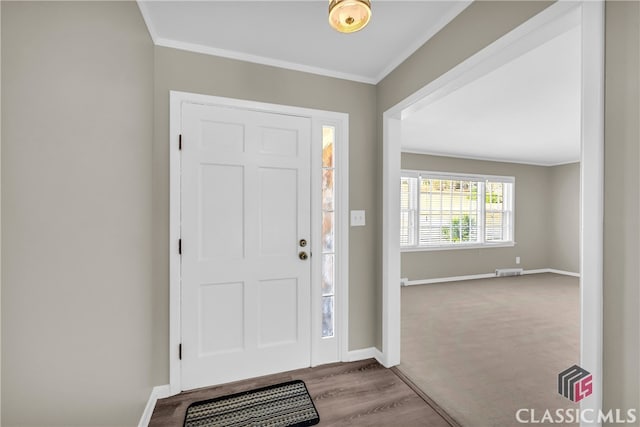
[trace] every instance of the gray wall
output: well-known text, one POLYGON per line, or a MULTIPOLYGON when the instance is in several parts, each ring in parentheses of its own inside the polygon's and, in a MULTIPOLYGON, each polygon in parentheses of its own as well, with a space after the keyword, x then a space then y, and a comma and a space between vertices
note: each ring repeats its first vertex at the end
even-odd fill
POLYGON ((577 273, 580 273, 580 163, 575 163, 548 168, 549 176, 550 204, 549 208, 550 222, 549 237, 547 249, 548 257, 548 268, 577 273))
MULTIPOLYGON (((541 2, 475 2, 376 87, 153 47, 135 3, 3 3, 2 8, 2 156, 1 161, 2 209, 2 425, 135 425, 152 386, 167 383, 168 280, 167 276, 168 88, 347 112, 351 114, 351 209, 367 209, 368 226, 351 230, 351 349, 381 344, 380 254, 381 158, 381 118, 384 111, 548 6, 541 2)), ((638 92, 640 11, 637 2, 607 3, 605 225, 604 399, 607 407, 636 407, 640 398, 638 293, 640 248, 638 92)))
POLYGON ((350 294, 349 343, 350 350, 374 346, 377 329, 375 306, 376 266, 375 254, 378 216, 376 210, 377 189, 373 184, 378 176, 376 151, 371 148, 376 141, 375 111, 376 87, 371 85, 324 77, 266 66, 166 48, 156 47, 155 53, 155 129, 153 153, 154 245, 154 349, 157 356, 154 360, 155 375, 168 383, 168 265, 169 191, 168 186, 169 90, 175 90, 349 113, 350 130, 350 209, 365 209, 367 217, 367 226, 350 228, 349 279, 350 294))
POLYGON ((153 46, 135 2, 89 3, 15 3, 2 1, 2 11, 2 223, 2 426, 131 426, 137 423, 152 386, 159 384, 150 372, 152 319, 151 246, 151 180, 153 100, 153 46))
POLYGON ((615 2, 606 3, 605 124, 605 160, 604 293, 604 405, 608 408, 638 408, 640 400, 640 318, 639 314, 640 252, 640 172, 640 96, 639 92, 640 60, 640 2, 615 2))
POLYGON ((465 159, 437 156, 402 153, 401 168, 417 170, 515 176, 515 247, 409 252, 401 254, 401 276, 414 280, 492 273, 498 268, 512 268, 519 267, 529 270, 549 268, 579 273, 579 200, 580 188, 578 163, 567 165, 549 167, 465 159), (515 263, 515 256, 521 257, 521 265, 515 263))

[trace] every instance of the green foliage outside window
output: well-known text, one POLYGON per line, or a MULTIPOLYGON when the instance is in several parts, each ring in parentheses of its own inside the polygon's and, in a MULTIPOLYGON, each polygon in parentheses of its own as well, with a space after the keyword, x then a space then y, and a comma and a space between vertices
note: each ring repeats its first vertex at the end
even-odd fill
MULTIPOLYGON (((488 193, 488 191, 485 195, 485 203, 490 204, 490 203, 495 204, 502 203, 502 195, 498 193, 494 192, 488 193)), ((470 200, 474 200, 473 201, 477 200, 478 196, 478 194, 477 196, 478 191, 477 187, 473 187, 471 190, 471 195, 466 197, 470 200)))
POLYGON ((453 242, 466 242, 470 241, 470 233, 472 229, 475 229, 476 223, 475 219, 470 217, 469 215, 464 215, 462 218, 458 217, 453 217, 450 228, 446 226, 442 227, 442 233, 446 240, 453 242))

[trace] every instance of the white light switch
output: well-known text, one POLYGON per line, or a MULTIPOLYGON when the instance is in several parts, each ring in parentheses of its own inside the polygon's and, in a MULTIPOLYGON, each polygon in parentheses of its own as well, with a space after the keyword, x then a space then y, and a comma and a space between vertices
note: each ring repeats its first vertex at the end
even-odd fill
POLYGON ((351 213, 351 226, 365 226, 365 211, 363 210, 352 210, 351 213))

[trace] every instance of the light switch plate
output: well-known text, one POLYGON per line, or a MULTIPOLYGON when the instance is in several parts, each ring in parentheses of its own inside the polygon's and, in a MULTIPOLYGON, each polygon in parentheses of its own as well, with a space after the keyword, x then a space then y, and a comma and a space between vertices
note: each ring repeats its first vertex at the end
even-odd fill
POLYGON ((365 211, 363 210, 352 210, 351 213, 351 226, 365 226, 365 211))

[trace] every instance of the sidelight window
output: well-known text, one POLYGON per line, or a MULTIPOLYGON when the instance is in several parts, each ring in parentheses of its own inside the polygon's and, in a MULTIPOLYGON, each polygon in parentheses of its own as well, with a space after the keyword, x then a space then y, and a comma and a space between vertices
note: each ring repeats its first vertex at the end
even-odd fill
POLYGON ((334 329, 335 323, 334 317, 335 299, 335 174, 334 151, 336 127, 331 126, 323 126, 322 173, 322 260, 321 264, 322 278, 322 338, 328 338, 333 337, 335 333, 334 329))

